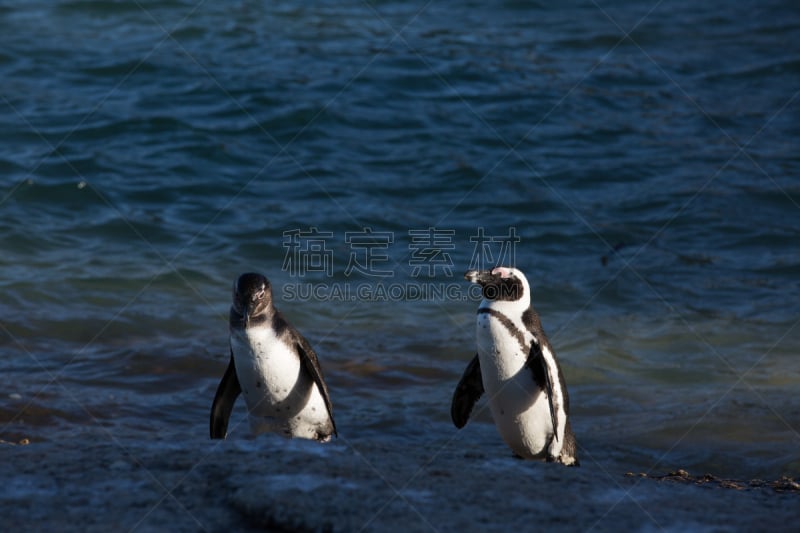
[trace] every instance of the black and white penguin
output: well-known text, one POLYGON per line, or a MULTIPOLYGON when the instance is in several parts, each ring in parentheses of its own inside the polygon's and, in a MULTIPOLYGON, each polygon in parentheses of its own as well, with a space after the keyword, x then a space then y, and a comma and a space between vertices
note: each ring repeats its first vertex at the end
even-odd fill
POLYGON ((210 418, 211 439, 226 438, 229 419, 236 399, 242 391, 248 408, 252 433, 276 432, 289 437, 299 437, 325 442, 337 433, 332 412, 332 406, 317 356, 308 342, 281 314, 273 305, 271 286, 267 278, 258 273, 244 273, 233 285, 233 302, 230 312, 230 338, 231 358, 227 369, 218 387, 212 406, 210 418))
POLYGON ((517 456, 527 459, 542 459, 570 466, 578 465, 577 444, 569 422, 569 400, 565 381, 554 352, 544 332, 538 315, 531 305, 530 286, 524 274, 515 268, 499 267, 491 270, 466 272, 465 279, 481 285, 483 298, 477 312, 477 354, 468 365, 454 393, 451 408, 451 417, 456 427, 461 428, 466 424, 475 404, 482 394, 486 391, 495 424, 501 436, 517 456))

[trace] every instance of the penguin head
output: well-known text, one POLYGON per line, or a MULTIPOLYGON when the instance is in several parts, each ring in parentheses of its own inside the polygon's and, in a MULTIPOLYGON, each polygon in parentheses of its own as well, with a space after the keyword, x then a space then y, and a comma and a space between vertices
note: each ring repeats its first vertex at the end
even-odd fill
POLYGON ((264 276, 257 273, 247 273, 240 275, 233 286, 233 307, 236 312, 242 316, 246 323, 253 317, 260 315, 269 310, 272 305, 272 295, 270 281, 264 276))
POLYGON ((523 301, 527 303, 530 299, 530 291, 528 281, 522 272, 516 268, 504 267, 497 267, 490 270, 470 270, 465 273, 465 279, 482 287, 482 295, 485 300, 510 302, 523 301))

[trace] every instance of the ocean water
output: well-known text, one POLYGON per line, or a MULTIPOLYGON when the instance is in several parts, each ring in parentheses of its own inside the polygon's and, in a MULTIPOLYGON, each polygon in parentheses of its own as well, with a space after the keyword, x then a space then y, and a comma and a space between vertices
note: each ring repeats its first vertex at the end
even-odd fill
MULTIPOLYGON (((631 471, 663 472, 679 468, 731 477, 800 476, 800 114, 800 11, 794 2, 500 2, 237 2, 66 0, 0 4, 0 440, 46 444, 72 438, 181 440, 207 439, 209 406, 228 359, 227 321, 231 284, 242 271, 260 271, 273 281, 278 306, 316 348, 326 374, 340 434, 356 447, 361 438, 421 447, 433 436, 449 439, 452 453, 468 448, 506 453, 485 408, 458 436, 449 419, 450 396, 474 350, 474 312, 479 304, 461 275, 472 265, 514 264, 527 274, 545 328, 563 366, 583 464, 602 464, 610 456, 631 471)), ((229 439, 246 438, 245 410, 237 405, 229 439)))

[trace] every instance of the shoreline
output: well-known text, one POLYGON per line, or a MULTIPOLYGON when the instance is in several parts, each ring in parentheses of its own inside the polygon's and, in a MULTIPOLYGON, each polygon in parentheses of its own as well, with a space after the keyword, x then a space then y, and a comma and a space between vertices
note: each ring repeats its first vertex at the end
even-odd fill
POLYGON ((725 488, 724 482, 699 483, 690 474, 632 476, 618 462, 585 460, 579 468, 521 460, 473 446, 461 446, 455 453, 446 440, 411 449, 367 439, 354 442, 343 437, 327 445, 266 435, 253 438, 222 441, 123 441, 75 440, 0 447, 6 455, 0 470, 5 482, 0 492, 0 506, 9 528, 67 531, 100 531, 108 528, 153 531, 209 531, 270 529, 280 531, 461 531, 470 530, 493 531, 554 527, 578 531, 597 531, 679 527, 683 529, 775 529, 800 520, 799 491, 779 492, 769 485, 725 488))

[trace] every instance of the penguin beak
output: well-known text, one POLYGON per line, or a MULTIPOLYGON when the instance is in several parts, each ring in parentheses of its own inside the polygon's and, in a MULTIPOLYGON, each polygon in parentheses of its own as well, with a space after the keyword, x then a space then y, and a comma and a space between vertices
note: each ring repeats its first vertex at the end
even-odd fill
POLYGON ((250 324, 251 310, 251 306, 249 303, 245 303, 243 307, 243 317, 245 324, 245 328, 248 328, 250 324))
POLYGON ((490 283, 496 280, 497 276, 493 274, 491 270, 470 270, 465 273, 464 278, 473 283, 482 284, 490 283))

